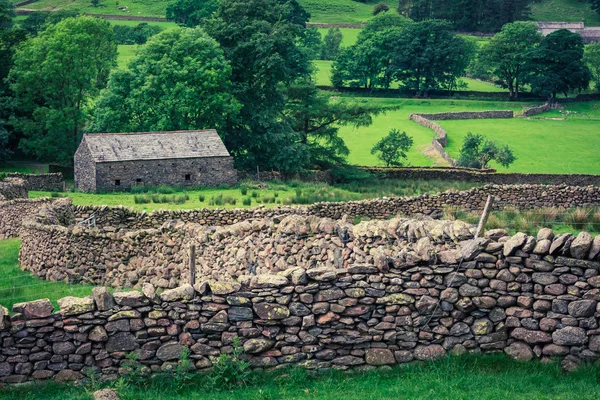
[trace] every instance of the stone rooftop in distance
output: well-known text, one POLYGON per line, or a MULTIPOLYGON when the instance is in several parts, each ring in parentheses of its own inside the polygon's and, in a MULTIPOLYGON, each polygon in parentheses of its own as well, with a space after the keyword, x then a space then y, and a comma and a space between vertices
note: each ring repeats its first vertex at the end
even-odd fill
POLYGON ((229 153, 219 136, 216 130, 196 130, 194 131, 146 132, 126 133, 111 133, 89 134, 84 135, 84 141, 87 145, 95 162, 110 162, 140 160, 172 159, 214 157, 230 157, 229 153))

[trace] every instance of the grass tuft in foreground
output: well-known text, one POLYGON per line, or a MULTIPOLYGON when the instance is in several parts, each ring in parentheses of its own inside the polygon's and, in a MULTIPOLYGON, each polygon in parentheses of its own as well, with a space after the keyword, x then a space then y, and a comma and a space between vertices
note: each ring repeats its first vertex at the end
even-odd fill
POLYGON ((539 362, 518 363, 501 354, 489 355, 473 355, 446 358, 430 363, 396 366, 386 371, 382 370, 348 373, 340 371, 327 371, 318 373, 297 368, 286 369, 267 373, 253 372, 255 379, 237 380, 242 386, 215 385, 213 381, 214 373, 206 375, 191 374, 182 379, 177 379, 181 374, 176 371, 170 374, 139 380, 134 383, 129 379, 123 379, 117 382, 80 386, 50 382, 6 388, 1 395, 4 400, 42 399, 53 400, 65 400, 90 399, 89 393, 104 386, 116 388, 123 399, 168 400, 213 400, 236 399, 261 400, 290 399, 354 400, 377 399, 526 399, 530 400, 541 399, 597 399, 600 394, 600 368, 597 364, 584 366, 572 373, 563 373, 557 363, 544 364, 539 362))
POLYGON ((0 240, 0 305, 7 307, 10 311, 15 303, 30 301, 43 298, 49 298, 56 307, 56 300, 68 296, 84 297, 91 294, 92 286, 86 285, 46 281, 39 278, 26 271, 21 270, 19 266, 18 257, 21 239, 9 239, 7 240, 0 240))

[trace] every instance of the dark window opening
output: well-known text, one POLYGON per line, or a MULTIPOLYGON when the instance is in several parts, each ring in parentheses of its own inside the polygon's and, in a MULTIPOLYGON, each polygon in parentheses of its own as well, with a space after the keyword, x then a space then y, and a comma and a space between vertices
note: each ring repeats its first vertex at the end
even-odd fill
POLYGON ((192 180, 191 179, 191 174, 186 174, 185 176, 185 180, 188 181, 192 180))
POLYGON ((118 179, 116 180, 115 181, 115 186, 119 186, 121 185, 121 181, 118 179))
POLYGON ((142 179, 141 178, 137 178, 136 181, 136 183, 141 183, 142 181, 142 179))

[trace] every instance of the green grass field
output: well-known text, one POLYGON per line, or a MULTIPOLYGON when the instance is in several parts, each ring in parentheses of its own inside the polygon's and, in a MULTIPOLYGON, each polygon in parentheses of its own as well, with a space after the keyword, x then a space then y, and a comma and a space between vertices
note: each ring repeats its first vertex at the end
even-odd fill
MULTIPOLYGON (((352 28, 340 28, 340 32, 342 33, 342 46, 348 47, 356 43, 358 35, 362 29, 352 28)), ((319 28, 318 30, 320 33, 323 39, 327 33, 329 29, 325 28, 319 28)))
MULTIPOLYGON (((573 373, 562 373, 557 362, 546 363, 536 362, 518 363, 501 354, 487 354, 445 358, 432 362, 396 366, 388 370, 373 370, 366 372, 321 371, 318 375, 301 369, 281 370, 268 373, 254 372, 255 381, 246 386, 231 390, 216 390, 209 386, 207 377, 198 374, 182 386, 170 376, 160 375, 139 384, 120 385, 119 392, 122 399, 169 400, 242 400, 297 400, 302 399, 335 400, 398 400, 402 399, 437 400, 479 399, 483 400, 512 399, 534 400, 561 399, 593 400, 600 396, 600 384, 598 380, 600 369, 598 365, 583 366, 573 373)), ((25 400, 34 399, 57 400, 89 400, 93 391, 103 386, 110 386, 112 382, 85 386, 47 382, 35 384, 10 386, 4 389, 2 399, 7 400, 25 400)))
POLYGON ((535 21, 584 21, 586 26, 600 26, 600 15, 592 10, 589 2, 580 0, 540 0, 532 3, 531 10, 531 18, 535 21))
POLYGON ((0 240, 0 305, 4 306, 11 310, 13 304, 20 302, 29 301, 42 298, 48 298, 53 302, 56 308, 56 300, 68 296, 85 296, 91 293, 91 286, 85 285, 78 285, 59 282, 51 282, 43 280, 32 275, 28 272, 21 270, 18 263, 18 256, 20 244, 20 239, 9 239, 7 240, 0 240))
POLYGON ((452 111, 516 110, 520 112, 524 103, 493 101, 443 100, 371 98, 370 98, 355 98, 356 101, 379 105, 386 107, 401 107, 374 118, 374 122, 371 126, 356 129, 352 127, 341 127, 340 133, 350 150, 349 163, 359 165, 380 165, 376 157, 369 153, 372 147, 393 128, 405 131, 413 138, 414 144, 408 155, 408 161, 411 166, 419 166, 446 165, 442 159, 433 159, 428 157, 424 153, 431 143, 433 136, 433 131, 408 120, 408 116, 412 113, 432 113, 452 111))
POLYGON ((521 118, 509 120, 440 121, 440 123, 448 132, 449 144, 447 149, 451 156, 457 158, 464 137, 468 132, 481 133, 500 143, 507 144, 513 149, 517 159, 508 170, 492 163, 491 165, 501 171, 533 173, 577 173, 600 174, 600 157, 597 143, 600 143, 600 106, 596 101, 586 103, 565 103, 563 110, 556 110, 528 119, 521 118))
MULTIPOLYGON (((388 196, 414 196, 426 193, 436 193, 448 190, 465 190, 480 184, 467 182, 441 181, 409 181, 368 179, 349 183, 333 185, 307 183, 295 181, 284 183, 279 182, 259 183, 248 181, 240 183, 237 187, 225 188, 200 188, 190 189, 161 187, 147 189, 151 192, 147 194, 134 194, 127 192, 99 193, 95 194, 68 191, 59 195, 71 197, 75 205, 103 205, 114 206, 121 205, 147 211, 162 209, 235 208, 244 208, 261 206, 272 207, 279 205, 287 205, 310 204, 322 201, 343 201, 358 200, 388 196), (159 203, 152 201, 146 203, 136 202, 136 197, 144 196, 151 198, 153 194, 157 195, 174 196, 186 195, 190 198, 184 202, 159 203)), ((50 197, 54 193, 29 191, 30 198, 50 197)))
POLYGON ((135 56, 137 48, 140 46, 138 45, 118 45, 118 51, 117 62, 118 68, 125 68, 130 60, 135 56))

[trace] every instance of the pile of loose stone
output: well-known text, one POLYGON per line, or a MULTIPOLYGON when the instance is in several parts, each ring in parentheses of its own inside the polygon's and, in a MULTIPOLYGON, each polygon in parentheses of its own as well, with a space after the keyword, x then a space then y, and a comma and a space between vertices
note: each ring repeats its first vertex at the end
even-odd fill
MULTIPOLYGON (((213 357, 232 351, 234 337, 240 337, 248 360, 254 367, 271 367, 294 364, 309 368, 370 368, 418 360, 430 360, 452 353, 503 351, 520 360, 562 358, 564 367, 570 369, 582 361, 596 360, 600 352, 600 305, 600 236, 593 237, 587 233, 555 235, 545 228, 535 237, 520 233, 511 237, 501 230, 488 231, 485 238, 472 239, 456 236, 457 244, 444 246, 435 226, 407 224, 396 226, 395 235, 405 226, 405 240, 411 244, 403 257, 391 263, 293 267, 276 273, 249 275, 230 282, 206 281, 185 285, 158 293, 152 284, 142 284, 142 290, 111 294, 104 288, 95 288, 92 296, 84 298, 69 297, 59 300, 60 310, 54 313, 49 300, 15 304, 11 318, 5 308, 0 313, 0 375, 6 383, 51 378, 59 380, 81 379, 84 371, 91 368, 108 377, 119 376, 128 353, 135 352, 149 372, 172 369, 185 347, 190 349, 195 369, 211 368, 213 357)), ((372 239, 390 235, 378 223, 362 226, 372 239)), ((289 221, 280 229, 297 234, 307 227, 302 220, 289 221)), ((219 230, 212 234, 227 237, 229 231, 219 230)), ((312 220, 317 227, 328 222, 312 220)))

